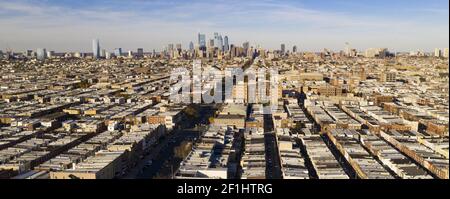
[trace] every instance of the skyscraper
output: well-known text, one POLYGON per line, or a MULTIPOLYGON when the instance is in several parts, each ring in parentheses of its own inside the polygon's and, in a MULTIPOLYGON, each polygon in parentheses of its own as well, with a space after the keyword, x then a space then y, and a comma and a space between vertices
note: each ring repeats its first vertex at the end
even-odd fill
POLYGON ((220 44, 220 40, 219 35, 216 31, 214 34, 214 46, 212 47, 219 48, 220 44))
POLYGON ((445 58, 449 58, 449 48, 445 48, 444 50, 443 57, 445 58))
POLYGON ((247 57, 247 53, 250 47, 250 46, 249 42, 244 42, 243 45, 243 51, 247 57))
POLYGON ((297 46, 294 45, 293 48, 292 52, 295 53, 297 52, 297 46))
POLYGON ((435 57, 441 57, 441 50, 437 48, 436 47, 434 54, 435 57))
POLYGON ((225 36, 224 39, 224 51, 226 51, 226 52, 230 50, 229 41, 228 40, 228 36, 225 36))
POLYGON ((281 44, 281 53, 284 54, 285 52, 285 44, 281 44))
POLYGON ((101 58, 105 58, 106 56, 106 51, 107 50, 103 49, 99 52, 101 52, 100 55, 101 58))
POLYGON ((46 58, 47 52, 46 54, 46 49, 44 48, 40 48, 36 50, 37 59, 40 60, 44 60, 46 58))
MULTIPOLYGON (((27 50, 25 54, 26 54, 27 57, 32 57, 33 55, 33 50, 27 50)), ((1 56, 1 52, 0 54, 1 56)))
POLYGON ((223 51, 224 50, 223 37, 220 35, 219 34, 218 41, 219 41, 218 48, 223 51))
POLYGON ((107 59, 111 59, 111 53, 110 52, 106 52, 105 57, 107 59))
POLYGON ((212 38, 209 42, 209 46, 210 48, 214 48, 215 44, 215 40, 213 39, 212 38))
POLYGON ((194 50, 194 43, 191 41, 189 44, 189 50, 192 51, 194 50))
POLYGON ((121 56, 122 54, 122 48, 116 48, 114 51, 115 56, 121 56))
POLYGON ((98 59, 100 56, 100 46, 99 41, 98 39, 94 39, 92 44, 93 50, 93 58, 98 59))
POLYGON ((198 37, 198 44, 200 48, 205 48, 206 46, 206 38, 205 34, 200 34, 199 32, 198 37))
POLYGON ((138 48, 137 51, 137 57, 139 58, 143 58, 144 56, 144 52, 143 48, 138 48))
POLYGON ((45 52, 47 53, 47 58, 52 58, 55 52, 53 51, 49 51, 45 52))
POLYGON ((350 45, 347 41, 345 44, 345 55, 347 56, 351 56, 351 50, 350 45))
POLYGON ((230 45, 230 56, 232 57, 236 57, 237 55, 237 50, 235 49, 237 49, 234 45, 230 45))

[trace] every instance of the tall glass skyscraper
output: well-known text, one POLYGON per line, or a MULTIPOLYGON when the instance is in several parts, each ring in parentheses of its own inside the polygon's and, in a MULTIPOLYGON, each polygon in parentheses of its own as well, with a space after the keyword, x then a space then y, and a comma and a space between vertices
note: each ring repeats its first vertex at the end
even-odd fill
POLYGON ((219 48, 220 50, 220 38, 218 33, 216 31, 214 34, 214 46, 215 48, 219 48))
POLYGON ((223 38, 220 34, 218 38, 219 41, 218 48, 223 51, 224 49, 224 45, 223 38))
POLYGON ((46 57, 46 49, 44 48, 40 48, 36 50, 36 55, 38 60, 44 60, 46 57))
POLYGON ((250 43, 248 42, 244 42, 243 45, 243 54, 246 56, 248 56, 248 51, 250 47, 250 43))
POLYGON ((210 39, 209 42, 209 46, 207 47, 214 48, 215 46, 215 40, 214 39, 210 39))
POLYGON ((194 43, 191 41, 189 44, 189 50, 192 51, 194 50, 194 43))
POLYGON ((115 56, 121 56, 122 54, 122 48, 116 48, 114 51, 115 56))
POLYGON ((93 57, 97 59, 100 57, 100 46, 99 41, 98 39, 94 39, 92 44, 93 46, 92 45, 93 49, 93 57))
POLYGON ((137 51, 137 57, 140 58, 144 57, 144 52, 143 48, 138 48, 137 51))
POLYGON ((206 47, 206 38, 205 34, 200 34, 199 32, 198 37, 198 44, 200 48, 202 48, 206 47))
POLYGON ((225 36, 224 39, 224 51, 229 51, 230 47, 229 46, 228 36, 225 36))

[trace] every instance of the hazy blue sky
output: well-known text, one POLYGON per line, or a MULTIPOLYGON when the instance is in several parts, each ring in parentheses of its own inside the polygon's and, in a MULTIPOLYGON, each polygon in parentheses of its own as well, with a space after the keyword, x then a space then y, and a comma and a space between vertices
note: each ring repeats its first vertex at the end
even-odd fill
POLYGON ((41 47, 58 51, 91 51, 92 38, 99 38, 102 47, 110 51, 117 47, 134 50, 141 46, 145 51, 160 50, 169 43, 181 43, 185 49, 190 41, 197 42, 197 32, 206 33, 210 39, 215 31, 230 37, 230 43, 240 45, 245 41, 250 41, 253 46, 260 45, 265 48, 278 49, 281 43, 286 43, 288 49, 292 49, 292 45, 297 45, 300 50, 319 50, 326 48, 337 50, 344 49, 344 42, 350 42, 351 46, 361 50, 371 47, 387 47, 394 51, 407 51, 420 49, 430 51, 437 47, 441 48, 448 47, 449 39, 449 0, 443 0, 239 0, 85 0, 72 1, 66 0, 0 0, 0 50, 11 48, 15 50, 35 49, 41 47))

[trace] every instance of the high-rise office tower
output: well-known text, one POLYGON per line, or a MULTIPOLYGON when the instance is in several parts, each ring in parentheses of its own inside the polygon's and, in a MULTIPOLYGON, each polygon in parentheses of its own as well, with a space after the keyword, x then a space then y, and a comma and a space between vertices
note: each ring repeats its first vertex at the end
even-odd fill
MULTIPOLYGON (((30 57, 34 56, 33 55, 33 50, 27 50, 25 54, 25 56, 30 57)), ((1 53, 0 52, 0 54, 1 54, 1 53)))
POLYGON ((114 51, 115 56, 121 56, 122 54, 122 48, 116 48, 114 51))
POLYGON ((295 53, 297 53, 297 46, 294 45, 293 48, 292 52, 295 53))
POLYGON ((285 52, 285 44, 281 44, 281 53, 284 54, 285 52))
POLYGON ((200 48, 205 48, 206 46, 206 38, 205 34, 200 34, 199 32, 198 37, 198 44, 200 48))
POLYGON ((255 58, 254 57, 254 51, 253 47, 250 47, 247 52, 247 57, 255 58))
POLYGON ((224 51, 226 51, 226 52, 230 50, 229 42, 228 37, 229 36, 225 36, 224 39, 224 51))
POLYGON ((250 46, 249 42, 244 42, 243 45, 244 52, 246 52, 250 47, 250 46))
POLYGON ((55 52, 53 51, 49 51, 45 52, 47 53, 47 58, 52 58, 55 52))
POLYGON ((219 41, 218 48, 223 51, 224 49, 224 45, 223 38, 220 34, 218 38, 219 41))
POLYGON ((46 50, 45 48, 40 48, 36 50, 36 56, 38 60, 43 60, 45 59, 47 55, 46 50))
POLYGON ((93 58, 98 59, 100 56, 100 50, 101 52, 100 47, 99 41, 98 39, 94 39, 92 43, 93 53, 93 58))
POLYGON ((220 42, 219 35, 216 31, 214 34, 214 46, 212 47, 219 48, 220 42))
POLYGON ((100 55, 101 58, 105 58, 106 56, 106 50, 104 49, 102 49, 100 55))
POLYGON ((449 48, 445 48, 444 50, 443 57, 445 58, 449 58, 449 48))
POLYGON ((137 57, 141 58, 144 57, 144 52, 143 48, 138 48, 137 51, 137 57))
POLYGON ((236 57, 237 55, 236 56, 237 51, 236 53, 236 47, 234 45, 230 45, 230 56, 232 57, 236 57))
POLYGON ((105 57, 107 59, 111 59, 111 53, 110 52, 106 52, 105 57))
POLYGON ((191 41, 189 44, 189 50, 192 51, 194 50, 194 43, 191 41))
POLYGON ((346 56, 351 56, 351 48, 349 43, 347 41, 345 44, 345 53, 344 51, 345 55, 346 56))
POLYGON ((209 48, 214 48, 215 43, 214 39, 211 39, 209 42, 209 48))
POLYGON ((437 48, 436 47, 434 54, 435 57, 441 57, 441 50, 437 48))

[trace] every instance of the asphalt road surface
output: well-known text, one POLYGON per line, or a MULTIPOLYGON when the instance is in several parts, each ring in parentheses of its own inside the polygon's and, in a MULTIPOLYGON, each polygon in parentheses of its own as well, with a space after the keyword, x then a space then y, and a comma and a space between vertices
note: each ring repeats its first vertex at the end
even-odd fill
POLYGON ((172 134, 167 137, 160 143, 155 147, 150 149, 150 153, 146 155, 143 159, 122 178, 125 179, 150 179, 156 177, 162 169, 174 168, 173 169, 172 173, 166 174, 166 176, 162 175, 162 177, 171 178, 172 175, 176 170, 180 160, 177 161, 175 157, 174 150, 176 147, 180 146, 182 142, 195 139, 198 135, 198 131, 190 131, 186 130, 172 134), (148 163, 151 162, 151 164, 148 163))
POLYGON ((264 121, 265 141, 266 163, 266 178, 271 179, 282 179, 281 167, 278 148, 276 139, 276 135, 275 135, 273 122, 271 114, 265 114, 264 117, 264 121))

